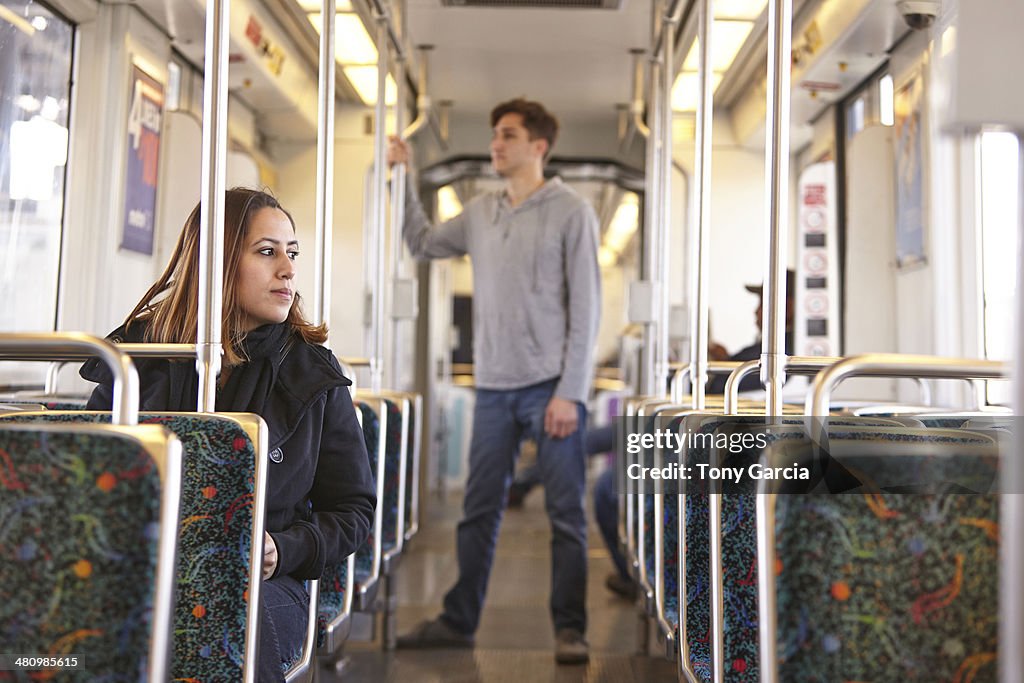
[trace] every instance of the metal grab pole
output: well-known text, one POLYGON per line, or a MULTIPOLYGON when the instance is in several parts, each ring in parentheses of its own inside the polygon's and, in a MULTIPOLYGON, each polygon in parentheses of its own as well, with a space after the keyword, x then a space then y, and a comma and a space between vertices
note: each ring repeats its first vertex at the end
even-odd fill
POLYGON ((108 340, 77 332, 41 333, 0 333, 0 360, 68 360, 98 357, 107 365, 113 376, 112 423, 119 425, 134 425, 138 423, 139 381, 137 372, 133 362, 123 350, 108 340))
POLYGON ((317 151, 315 250, 313 325, 326 324, 330 314, 333 208, 335 106, 336 61, 335 57, 336 25, 335 19, 336 0, 322 0, 319 65, 317 151))
POLYGON ((674 72, 674 37, 678 19, 666 13, 662 22, 663 48, 661 78, 661 121, 660 136, 662 142, 659 173, 661 177, 658 208, 660 234, 660 308, 659 313, 656 376, 659 395, 664 395, 666 380, 670 377, 669 362, 669 316, 670 310, 669 283, 671 231, 671 200, 673 160, 672 111, 671 94, 674 72))
MULTIPOLYGON (((1000 514, 1002 527, 1016 531, 1002 535, 1000 547, 1000 563, 1001 567, 1000 590, 999 671, 1001 683, 1021 683, 1024 679, 1020 663, 1021 646, 1024 642, 1024 593, 1019 578, 1024 570, 1024 539, 1018 531, 1024 526, 1024 463, 1019 456, 1024 448, 1020 429, 1013 429, 1012 452, 1016 457, 1007 458, 1004 467, 1000 514)), ((1024 358, 1024 299, 1018 295, 1024 291, 1024 133, 1018 133, 1018 243, 1016 285, 1018 294, 1014 331, 1015 366, 1012 379, 1013 415, 1022 415, 1024 408, 1024 371, 1020 359, 1024 358)))
MULTIPOLYGON (((389 386, 398 389, 401 378, 401 355, 399 347, 399 337, 402 326, 398 313, 397 298, 399 291, 399 281, 402 277, 402 263, 403 249, 402 234, 403 230, 406 184, 407 178, 405 164, 393 167, 392 177, 390 239, 391 310, 391 341, 389 370, 389 386)), ((394 114, 396 132, 403 131, 405 117, 404 100, 405 82, 404 65, 401 60, 396 60, 396 68, 397 96, 394 114)))
POLYGON ((697 4, 697 33, 700 95, 696 112, 694 177, 696 184, 695 192, 697 221, 691 269, 691 363, 693 378, 692 407, 697 410, 704 410, 708 360, 707 351, 709 331, 708 270, 711 217, 711 181, 713 121, 713 91, 712 66, 710 62, 713 14, 713 0, 700 0, 697 4))
POLYGON ((199 258, 199 311, 197 336, 198 412, 211 412, 215 411, 216 383, 221 364, 222 344, 222 293, 223 289, 225 176, 227 136, 227 79, 229 36, 229 0, 207 0, 202 141, 202 166, 201 177, 202 197, 200 213, 199 258))
MULTIPOLYGON (((648 288, 643 294, 651 299, 643 321, 642 344, 642 366, 640 370, 640 394, 649 396, 660 395, 656 379, 656 346, 657 342, 656 317, 654 313, 654 304, 660 292, 658 277, 658 211, 660 176, 659 172, 660 136, 658 132, 660 117, 659 99, 660 95, 657 53, 652 53, 649 60, 648 87, 648 111, 650 120, 646 142, 644 179, 645 183, 643 222, 643 251, 641 261, 641 276, 648 288)), ((661 2, 656 0, 652 4, 651 22, 652 30, 652 42, 656 42, 659 27, 661 2)))
POLYGON ((388 72, 389 49, 388 44, 389 26, 386 15, 380 13, 377 17, 378 68, 377 99, 375 110, 374 151, 374 207, 372 231, 373 237, 371 259, 374 263, 373 300, 371 323, 373 330, 373 346, 371 350, 371 391, 378 393, 383 387, 383 339, 385 275, 385 254, 384 235, 386 228, 386 170, 385 166, 386 148, 385 132, 386 120, 386 79, 388 72))
MULTIPOLYGON (((786 305, 784 270, 779 261, 784 258, 788 223, 789 146, 791 69, 792 0, 768 0, 768 52, 766 114, 766 187, 767 235, 765 247, 766 267, 763 305, 761 378, 766 390, 765 415, 772 417, 783 415, 782 388, 784 381, 786 305)), ((756 511, 758 572, 759 660, 762 682, 776 683, 778 675, 775 647, 776 609, 774 585, 775 549, 767 542, 769 513, 762 495, 756 511)))
POLYGON ((789 167, 792 9, 792 0, 769 0, 766 148, 769 152, 766 157, 766 207, 767 211, 766 268, 763 315, 762 381, 766 388, 766 415, 777 416, 782 414, 781 388, 784 382, 785 328, 786 309, 785 270, 782 264, 785 254, 789 215, 789 167))

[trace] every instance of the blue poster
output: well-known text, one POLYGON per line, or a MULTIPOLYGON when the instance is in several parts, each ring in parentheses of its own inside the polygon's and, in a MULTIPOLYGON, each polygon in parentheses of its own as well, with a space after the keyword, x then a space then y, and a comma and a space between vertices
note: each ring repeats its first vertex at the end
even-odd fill
POLYGON ((925 215, 922 152, 923 140, 921 120, 922 78, 920 73, 896 93, 894 102, 896 145, 896 247, 897 265, 901 268, 925 262, 925 215))
POLYGON ((125 200, 121 248, 148 255, 153 253, 158 167, 162 114, 164 95, 163 85, 148 75, 137 66, 133 66, 132 92, 127 129, 127 160, 125 178, 125 200))

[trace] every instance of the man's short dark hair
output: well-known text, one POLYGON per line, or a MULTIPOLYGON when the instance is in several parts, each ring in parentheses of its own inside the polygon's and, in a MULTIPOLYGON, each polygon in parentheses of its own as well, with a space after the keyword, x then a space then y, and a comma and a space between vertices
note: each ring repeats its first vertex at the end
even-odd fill
POLYGON ((522 123, 528 132, 531 140, 542 138, 548 142, 548 156, 556 140, 559 127, 557 119, 538 102, 530 101, 521 97, 498 104, 492 111, 490 118, 492 129, 504 115, 512 113, 521 115, 522 123))

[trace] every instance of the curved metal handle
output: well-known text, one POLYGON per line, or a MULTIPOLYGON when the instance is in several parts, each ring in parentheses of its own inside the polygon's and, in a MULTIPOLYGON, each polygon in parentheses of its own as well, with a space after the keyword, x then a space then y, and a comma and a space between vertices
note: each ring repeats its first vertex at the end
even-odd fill
MULTIPOLYGON (((732 373, 727 381, 725 391, 725 414, 737 414, 739 386, 742 380, 760 367, 760 359, 755 359, 742 364, 732 373)), ((797 375, 816 375, 820 370, 843 360, 841 357, 791 356, 786 359, 784 371, 797 375)))
POLYGON ((138 423, 139 380, 136 369, 128 354, 109 341, 94 336, 76 332, 58 332, 54 333, 0 333, 0 357, 7 360, 62 360, 87 356, 97 356, 106 363, 113 375, 112 422, 118 425, 134 425, 138 423))
POLYGON ((842 360, 816 376, 805 405, 805 411, 807 415, 822 416, 828 415, 831 393, 840 382, 851 376, 943 378, 954 379, 997 379, 1010 377, 1011 367, 1009 363, 979 359, 945 358, 931 356, 888 354, 863 354, 842 360))

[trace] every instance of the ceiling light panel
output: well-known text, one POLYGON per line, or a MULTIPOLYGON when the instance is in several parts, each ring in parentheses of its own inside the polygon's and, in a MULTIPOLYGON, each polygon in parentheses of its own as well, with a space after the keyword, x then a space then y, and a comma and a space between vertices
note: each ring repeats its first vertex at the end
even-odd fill
MULTIPOLYGON (((713 20, 711 43, 711 60, 713 72, 726 72, 753 28, 753 22, 747 21, 721 20, 713 20)), ((682 67, 684 71, 697 71, 698 67, 697 50, 698 41, 695 40, 689 51, 682 67)))
MULTIPOLYGON (((335 19, 335 52, 337 61, 342 64, 375 64, 378 58, 378 54, 374 43, 365 28, 359 16, 353 13, 337 13, 335 19)), ((308 15, 311 22, 319 33, 321 26, 321 15, 318 11, 308 15)))
MULTIPOLYGON (((318 12, 322 11, 323 5, 322 0, 298 0, 300 7, 307 12, 318 12)), ((353 10, 350 0, 336 0, 336 12, 349 12, 353 10)))
MULTIPOLYGON (((672 109, 676 111, 695 111, 699 98, 699 81, 697 72, 681 72, 677 77, 673 86, 671 95, 672 109)), ((712 92, 716 90, 721 82, 723 73, 714 73, 712 80, 712 92)))
POLYGON ((767 4, 767 0, 715 0, 714 5, 714 18, 744 19, 753 21, 759 18, 767 4))
MULTIPOLYGON (((376 65, 367 65, 365 66, 344 66, 343 71, 346 77, 352 85, 365 105, 371 106, 376 104, 377 97, 378 70, 376 65)), ((385 104, 392 105, 397 101, 397 86, 392 76, 388 74, 386 78, 385 95, 385 104)))

